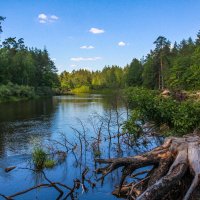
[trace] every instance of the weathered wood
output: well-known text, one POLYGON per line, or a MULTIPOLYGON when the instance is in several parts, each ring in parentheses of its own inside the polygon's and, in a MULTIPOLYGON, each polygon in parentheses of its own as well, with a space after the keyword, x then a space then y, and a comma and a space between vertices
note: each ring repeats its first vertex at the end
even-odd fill
POLYGON ((149 152, 139 155, 131 157, 124 158, 102 159, 98 159, 95 161, 101 164, 106 164, 106 166, 98 169, 95 171, 102 174, 101 180, 103 178, 114 170, 120 167, 123 167, 121 180, 119 186, 113 193, 118 196, 124 196, 128 199, 145 200, 161 200, 172 191, 173 187, 179 184, 183 183, 188 173, 194 177, 191 185, 183 188, 189 188, 185 193, 181 195, 184 200, 189 200, 198 185, 200 181, 200 136, 191 134, 180 138, 178 137, 170 137, 165 140, 164 144, 156 148, 149 152), (134 173, 135 170, 147 166, 151 166, 152 170, 147 173, 143 180, 138 180, 137 183, 124 184, 126 177, 128 176, 137 178, 137 173, 134 173))
POLYGON ((11 171, 16 168, 16 166, 13 166, 5 168, 5 172, 7 172, 7 173, 11 171))

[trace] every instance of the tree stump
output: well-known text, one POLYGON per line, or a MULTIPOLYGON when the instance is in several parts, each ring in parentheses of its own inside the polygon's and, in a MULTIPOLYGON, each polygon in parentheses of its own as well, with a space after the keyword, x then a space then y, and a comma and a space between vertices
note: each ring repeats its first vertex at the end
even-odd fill
POLYGON ((102 179, 114 170, 118 168, 122 167, 122 173, 121 180, 119 185, 113 192, 113 194, 122 197, 126 197, 126 199, 147 200, 181 199, 186 200, 191 199, 199 183, 200 177, 200 138, 198 135, 190 134, 183 137, 170 137, 165 140, 164 144, 146 153, 139 155, 131 157, 122 158, 104 159, 96 159, 96 162, 103 164, 107 164, 105 167, 99 168, 95 171, 103 175, 100 179, 102 179), (125 179, 129 176, 134 178, 144 173, 144 178, 143 178, 137 182, 133 182, 125 185, 125 179), (142 170, 141 169, 148 166, 150 170, 139 171, 139 173, 134 172, 138 169, 142 170))

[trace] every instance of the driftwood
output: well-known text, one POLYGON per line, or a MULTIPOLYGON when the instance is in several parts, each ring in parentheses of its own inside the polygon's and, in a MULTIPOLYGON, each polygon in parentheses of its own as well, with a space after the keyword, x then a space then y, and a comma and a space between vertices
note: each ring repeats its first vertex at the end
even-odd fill
POLYGON ((152 200, 181 199, 186 200, 191 199, 200 181, 200 136, 191 134, 180 138, 178 137, 170 137, 165 140, 164 144, 146 153, 131 157, 107 159, 96 159, 96 162, 102 164, 106 164, 106 166, 96 170, 96 172, 102 174, 99 180, 103 179, 107 175, 118 168, 122 167, 122 174, 120 184, 113 192, 113 194, 127 199, 146 200, 152 200), (135 181, 125 185, 125 180, 128 176, 135 181), (149 169, 145 168, 142 172, 142 167, 149 167, 149 169), (142 178, 137 178, 137 176, 141 176, 143 174, 142 178))
POLYGON ((15 169, 16 167, 17 166, 13 166, 5 168, 5 172, 9 172, 15 169))

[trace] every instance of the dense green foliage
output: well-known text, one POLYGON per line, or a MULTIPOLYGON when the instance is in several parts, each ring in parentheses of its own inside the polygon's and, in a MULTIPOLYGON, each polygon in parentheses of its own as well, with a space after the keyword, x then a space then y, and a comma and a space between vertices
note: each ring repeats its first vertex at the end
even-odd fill
POLYGON ((16 38, 9 38, 2 42, 0 50, 0 84, 6 84, 10 82, 21 85, 27 85, 35 87, 44 86, 55 87, 57 83, 58 85, 56 70, 54 63, 51 60, 46 49, 42 50, 36 49, 28 49, 24 44, 23 39, 16 40, 16 38))
POLYGON ((183 101, 178 101, 171 97, 164 97, 154 90, 145 89, 143 88, 132 87, 127 89, 125 93, 130 107, 132 109, 132 113, 130 119, 126 122, 125 127, 128 131, 134 133, 138 133, 141 123, 150 122, 154 123, 158 127, 165 125, 167 133, 170 133, 179 135, 186 134, 192 131, 200 126, 200 102, 195 100, 190 99, 183 101))
MULTIPOLYGON (((59 82, 56 68, 53 62, 50 58, 47 49, 42 50, 34 48, 28 48, 25 44, 23 39, 21 38, 17 40, 15 37, 9 37, 0 43, 0 91, 4 90, 2 95, 5 97, 6 91, 9 93, 8 96, 9 97, 11 93, 15 94, 13 90, 15 88, 20 89, 16 86, 24 86, 20 88, 23 90, 24 88, 28 89, 28 85, 31 88, 35 88, 35 92, 40 91, 42 87, 49 88, 53 88, 59 86, 59 82), (10 87, 9 83, 15 84, 15 87, 12 89, 10 87)), ((6 18, 0 17, 0 34, 2 31, 1 22, 6 18)), ((17 96, 19 96, 17 90, 16 92, 17 96)))
MULTIPOLYGON (((71 72, 64 71, 58 77, 56 68, 53 62, 50 58, 47 50, 45 48, 44 50, 29 48, 25 45, 23 39, 9 38, 0 43, 0 85, 4 85, 3 88, 9 83, 29 86, 34 88, 36 94, 40 95, 52 93, 51 88, 61 87, 61 94, 69 91, 76 92, 89 92, 92 90, 104 89, 123 88, 133 86, 141 86, 150 89, 162 89, 166 88, 186 90, 200 90, 200 31, 195 40, 190 39, 183 40, 178 44, 175 42, 172 46, 169 40, 162 36, 159 36, 154 43, 155 48, 151 50, 147 56, 140 60, 134 58, 131 63, 123 68, 116 66, 106 66, 100 71, 91 71, 83 69, 75 70, 71 72)), ((6 19, 0 16, 0 34, 2 31, 2 22, 6 19)))
POLYGON ((75 70, 70 73, 65 71, 61 73, 60 78, 61 86, 63 90, 69 90, 83 86, 87 86, 91 89, 114 88, 122 88, 132 86, 142 86, 151 89, 160 89, 169 88, 173 89, 196 90, 200 90, 200 32, 199 32, 195 41, 190 38, 187 40, 182 40, 179 45, 175 42, 172 46, 169 40, 162 36, 159 36, 154 43, 156 47, 143 59, 139 60, 134 58, 131 63, 123 68, 116 66, 107 66, 101 71, 91 72, 83 69, 75 71, 75 70))
POLYGON ((124 72, 123 69, 117 66, 113 66, 109 67, 103 67, 105 68, 101 71, 91 72, 87 70, 81 69, 76 71, 74 70, 70 73, 65 71, 61 73, 60 77, 60 81, 62 90, 72 90, 77 88, 79 89, 74 91, 86 92, 89 90, 88 89, 85 91, 86 88, 95 89, 116 88, 121 88, 124 86, 123 79, 124 72), (81 89, 85 88, 84 89, 84 90, 81 89))
POLYGON ((90 93, 90 89, 89 86, 86 86, 84 85, 78 88, 72 89, 72 93, 90 93))
POLYGON ((24 85, 20 85, 9 83, 6 85, 0 85, 0 102, 9 101, 13 101, 21 99, 30 99, 35 97, 36 95, 34 88, 29 86, 24 85))

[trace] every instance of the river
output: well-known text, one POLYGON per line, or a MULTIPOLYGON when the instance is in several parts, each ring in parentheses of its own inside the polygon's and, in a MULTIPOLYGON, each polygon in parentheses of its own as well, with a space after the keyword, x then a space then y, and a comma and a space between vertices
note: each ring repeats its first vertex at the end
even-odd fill
MULTIPOLYGON (((157 145, 157 142, 149 143, 145 143, 145 145, 140 145, 132 146, 132 144, 127 144, 126 140, 121 140, 114 139, 109 144, 107 127, 105 126, 108 116, 112 115, 112 126, 110 126, 110 131, 112 135, 117 133, 121 129, 121 125, 127 116, 127 111, 125 107, 122 103, 113 104, 113 95, 87 94, 89 95, 80 95, 58 96, 47 98, 25 101, 0 104, 0 193, 6 195, 10 195, 38 184, 44 181, 40 174, 36 174, 29 170, 24 169, 20 169, 30 164, 31 154, 35 146, 39 144, 48 146, 53 141, 61 141, 61 135, 65 134, 69 141, 73 142, 77 141, 77 132, 72 129, 83 131, 81 123, 84 125, 88 145, 80 160, 80 148, 75 152, 78 158, 78 164, 72 152, 67 155, 66 160, 52 169, 45 170, 46 175, 50 180, 63 183, 72 186, 73 179, 80 178, 83 170, 88 166, 90 171, 88 175, 93 181, 97 180, 93 171, 95 169, 94 158, 94 151, 92 151, 91 144, 93 144, 98 131, 98 127, 102 126, 101 132, 102 132, 100 148, 100 158, 117 157, 138 154, 138 152, 145 151, 157 145), (10 166, 16 166, 18 167, 7 174, 4 169, 10 166), (103 119, 100 124, 98 119, 103 119), (115 119, 118 115, 118 120, 115 119)), ((120 176, 120 170, 117 171, 107 176, 102 184, 98 182, 95 188, 92 189, 88 184, 88 192, 84 191, 80 188, 75 195, 79 199, 95 200, 102 199, 107 200, 118 199, 110 193, 119 182, 120 176)), ((47 200, 56 199, 58 192, 53 188, 47 188, 43 189, 38 189, 15 198, 28 200, 34 199, 47 200)))

